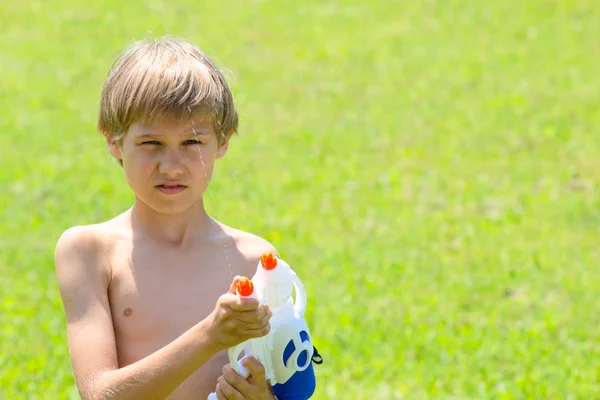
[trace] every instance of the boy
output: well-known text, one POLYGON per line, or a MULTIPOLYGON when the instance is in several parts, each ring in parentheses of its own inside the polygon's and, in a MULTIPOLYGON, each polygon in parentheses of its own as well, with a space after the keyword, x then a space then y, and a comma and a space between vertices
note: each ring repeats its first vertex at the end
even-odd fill
POLYGON ((63 233, 57 243, 55 254, 56 273, 66 316, 68 344, 76 382, 83 399, 204 399, 215 390, 219 399, 274 399, 271 389, 265 380, 263 366, 255 359, 247 359, 250 378, 244 379, 229 366, 226 349, 250 338, 265 336, 269 331, 270 311, 252 299, 241 299, 234 294, 238 275, 253 276, 262 253, 277 251, 267 241, 224 225, 210 217, 204 209, 203 195, 211 179, 215 160, 225 155, 231 136, 237 131, 238 119, 231 92, 224 78, 213 63, 195 46, 180 40, 163 38, 153 41, 140 41, 125 50, 111 68, 102 91, 98 127, 105 137, 109 152, 121 165, 135 198, 130 209, 108 221, 93 225, 72 227, 63 233))

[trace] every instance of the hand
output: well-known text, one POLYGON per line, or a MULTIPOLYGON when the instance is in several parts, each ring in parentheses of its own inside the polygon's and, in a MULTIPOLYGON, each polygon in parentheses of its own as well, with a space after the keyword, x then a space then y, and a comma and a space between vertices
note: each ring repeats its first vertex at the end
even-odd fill
POLYGON ((255 357, 248 357, 242 360, 242 364, 250 373, 249 379, 244 379, 241 375, 237 374, 230 364, 228 364, 222 368, 223 375, 217 379, 216 393, 219 400, 272 400, 276 399, 270 385, 265 379, 265 371, 263 366, 255 357))
POLYGON ((231 347, 250 339, 264 336, 269 333, 270 329, 269 321, 272 314, 267 305, 260 305, 258 300, 253 298, 241 298, 236 293, 236 285, 240 278, 236 275, 229 289, 229 292, 219 297, 215 308, 208 318, 209 322, 209 326, 208 334, 218 351, 231 347))

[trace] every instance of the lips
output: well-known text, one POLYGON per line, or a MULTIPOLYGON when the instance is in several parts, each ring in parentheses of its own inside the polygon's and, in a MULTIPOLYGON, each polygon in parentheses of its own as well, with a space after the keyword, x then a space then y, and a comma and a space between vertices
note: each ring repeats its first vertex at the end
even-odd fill
POLYGON ((185 190, 188 186, 178 184, 166 183, 162 184, 156 185, 157 190, 158 190, 163 193, 168 194, 176 194, 180 193, 185 190))

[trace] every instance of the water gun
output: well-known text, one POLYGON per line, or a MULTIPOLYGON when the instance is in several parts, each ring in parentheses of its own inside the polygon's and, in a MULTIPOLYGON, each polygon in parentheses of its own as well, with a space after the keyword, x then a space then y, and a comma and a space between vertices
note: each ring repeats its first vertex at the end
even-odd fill
MULTIPOLYGON (((306 309, 306 295, 303 284, 288 264, 270 253, 262 254, 255 274, 251 280, 245 277, 238 281, 236 289, 238 296, 257 298, 261 304, 268 305, 272 313, 270 321, 271 328, 269 333, 262 337, 250 339, 228 349, 228 354, 231 365, 239 374, 247 378, 250 374, 241 363, 244 357, 253 356, 264 366, 266 379, 271 385, 278 400, 307 400, 313 395, 316 388, 316 379, 312 363, 321 364, 323 359, 312 343, 308 327, 303 317, 306 309), (295 289, 295 302, 292 296, 292 289, 295 289)), ((217 400, 216 393, 211 393, 206 400, 217 400)))

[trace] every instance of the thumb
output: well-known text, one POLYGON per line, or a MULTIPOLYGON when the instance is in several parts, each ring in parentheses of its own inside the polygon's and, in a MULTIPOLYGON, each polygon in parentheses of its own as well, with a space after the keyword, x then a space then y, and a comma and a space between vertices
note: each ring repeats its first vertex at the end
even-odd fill
POLYGON ((240 281, 241 277, 242 276, 236 275, 233 280, 228 292, 230 294, 237 294, 236 289, 237 283, 240 281))

